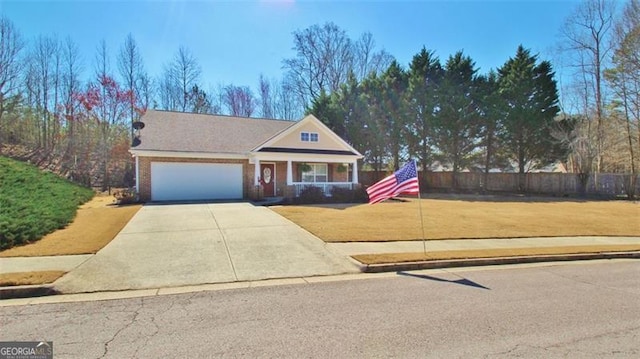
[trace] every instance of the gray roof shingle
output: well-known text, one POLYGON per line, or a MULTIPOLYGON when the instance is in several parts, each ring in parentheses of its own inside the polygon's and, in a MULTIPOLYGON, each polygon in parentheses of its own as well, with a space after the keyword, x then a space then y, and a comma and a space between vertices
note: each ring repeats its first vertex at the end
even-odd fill
POLYGON ((141 121, 146 125, 140 132, 141 144, 131 149, 138 150, 189 152, 226 153, 237 153, 244 154, 250 151, 297 122, 291 121, 261 119, 226 116, 198 114, 153 110, 147 110, 141 121))

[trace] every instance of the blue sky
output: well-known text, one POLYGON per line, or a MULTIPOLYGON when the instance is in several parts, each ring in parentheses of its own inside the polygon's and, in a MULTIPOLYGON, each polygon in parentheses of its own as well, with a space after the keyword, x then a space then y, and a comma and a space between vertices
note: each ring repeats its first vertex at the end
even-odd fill
POLYGON ((186 46, 196 57, 202 68, 202 83, 205 89, 218 84, 234 84, 255 87, 261 73, 270 78, 281 78, 282 59, 293 56, 292 31, 331 21, 345 30, 354 39, 367 30, 372 33, 378 48, 386 48, 405 68, 413 57, 423 46, 436 52, 443 62, 450 55, 461 49, 474 59, 481 73, 500 66, 515 52, 518 45, 522 44, 544 59, 553 59, 553 50, 558 41, 559 30, 565 18, 571 14, 578 2, 569 0, 511 1, 390 1, 202 1, 4 1, 0 0, 0 13, 12 20, 26 39, 31 40, 39 35, 56 35, 60 38, 71 37, 78 45, 85 64, 85 77, 92 73, 95 51, 100 41, 105 40, 112 57, 112 70, 116 72, 115 56, 128 33, 132 34, 140 47, 146 68, 152 76, 159 76, 165 63, 170 61, 180 45, 186 46))

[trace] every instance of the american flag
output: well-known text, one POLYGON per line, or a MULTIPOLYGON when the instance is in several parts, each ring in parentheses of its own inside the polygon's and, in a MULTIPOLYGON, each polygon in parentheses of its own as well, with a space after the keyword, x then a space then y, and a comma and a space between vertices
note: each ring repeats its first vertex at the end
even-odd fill
POLYGON ((411 161, 393 174, 385 178, 366 189, 369 196, 369 204, 374 204, 390 198, 395 197, 403 193, 415 194, 419 193, 419 184, 417 176, 417 169, 414 161, 411 161))

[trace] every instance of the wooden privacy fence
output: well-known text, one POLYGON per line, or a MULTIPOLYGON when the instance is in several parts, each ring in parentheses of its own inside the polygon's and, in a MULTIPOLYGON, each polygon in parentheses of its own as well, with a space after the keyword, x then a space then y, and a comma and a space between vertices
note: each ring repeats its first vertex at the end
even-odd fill
MULTIPOLYGON (((620 174, 590 174, 586 190, 582 190, 577 174, 571 173, 529 173, 521 175, 517 173, 489 173, 489 174, 470 172, 459 173, 454 177, 452 172, 419 172, 420 184, 423 191, 435 190, 442 191, 463 191, 480 192, 484 191, 497 192, 523 192, 556 195, 568 195, 585 193, 611 196, 626 195, 630 175, 620 174)), ((386 172, 368 171, 360 171, 359 176, 360 182, 365 186, 370 185, 390 174, 386 172)), ((636 176, 635 193, 640 193, 640 176, 636 176)))

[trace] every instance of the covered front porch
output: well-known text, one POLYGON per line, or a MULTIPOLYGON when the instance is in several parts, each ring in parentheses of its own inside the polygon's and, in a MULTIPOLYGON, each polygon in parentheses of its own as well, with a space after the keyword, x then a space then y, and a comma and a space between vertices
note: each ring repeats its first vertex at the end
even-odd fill
POLYGON ((307 187, 315 187, 320 189, 325 196, 331 197, 335 188, 347 189, 351 190, 359 187, 358 174, 358 166, 357 159, 352 156, 299 156, 299 154, 292 154, 294 158, 284 158, 280 155, 274 156, 255 156, 249 160, 249 164, 253 171, 253 189, 249 191, 252 198, 278 197, 293 198, 298 197, 307 187))

